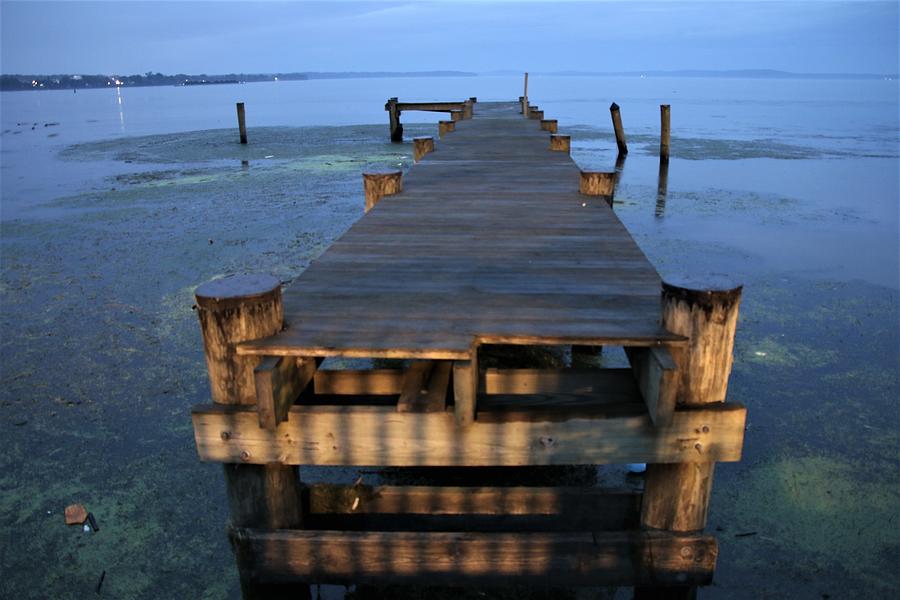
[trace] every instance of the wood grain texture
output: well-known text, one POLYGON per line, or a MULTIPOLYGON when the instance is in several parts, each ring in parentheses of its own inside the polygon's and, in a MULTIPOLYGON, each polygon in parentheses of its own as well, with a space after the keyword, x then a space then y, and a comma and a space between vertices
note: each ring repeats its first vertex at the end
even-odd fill
POLYGON ((740 460, 746 409, 733 403, 676 411, 669 426, 654 427, 641 400, 627 403, 561 406, 558 398, 514 396, 518 401, 490 404, 491 396, 480 397, 477 421, 463 428, 457 427, 454 413, 399 413, 394 406, 292 406, 289 419, 273 432, 259 428, 254 408, 207 405, 194 407, 192 415, 198 452, 201 460, 236 463, 312 465, 451 466, 501 466, 719 461, 728 462, 740 460))
POLYGON ((369 532, 231 529, 231 539, 238 552, 251 564, 254 577, 264 581, 297 578, 324 583, 418 583, 454 585, 528 583, 544 585, 555 580, 569 585, 706 584, 711 581, 718 553, 715 539, 709 536, 638 532, 534 533, 369 532))
POLYGON ((467 360, 480 343, 493 343, 645 346, 678 344, 685 339, 659 326, 659 276, 606 203, 587 202, 579 192, 580 170, 565 152, 547 152, 548 134, 519 114, 515 103, 480 103, 473 119, 454 122, 454 135, 443 137, 435 150, 403 175, 403 192, 381 198, 376 209, 369 212, 300 275, 285 292, 286 330, 268 339, 240 345, 239 353, 269 355, 374 357, 467 360))
POLYGON ((317 368, 316 359, 278 356, 264 358, 254 371, 260 427, 274 430, 278 424, 287 419, 289 408, 312 380, 317 368))

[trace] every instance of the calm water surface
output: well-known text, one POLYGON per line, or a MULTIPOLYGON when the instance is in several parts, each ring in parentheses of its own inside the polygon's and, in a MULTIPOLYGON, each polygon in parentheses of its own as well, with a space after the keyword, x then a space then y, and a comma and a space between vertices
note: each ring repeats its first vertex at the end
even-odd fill
MULTIPOLYGON (((196 461, 188 410, 208 395, 191 295, 194 285, 224 272, 269 271, 289 281, 362 214, 360 172, 370 166, 409 166, 412 148, 388 143, 386 98, 512 100, 522 92, 519 77, 334 80, 197 87, 0 94, 0 431, 7 442, 0 466, 0 596, 78 598, 90 595, 104 570, 103 595, 120 598, 217 598, 237 595, 236 577, 223 531, 225 505, 219 469, 196 461), (91 535, 63 527, 61 510, 72 501, 84 502, 100 520, 101 532, 91 535), (236 145, 234 102, 247 102, 250 145, 236 145)), ((630 146, 617 195, 616 211, 662 276, 729 277, 746 285, 730 394, 750 409, 744 461, 718 467, 709 528, 721 541, 716 584, 701 593, 710 598, 886 596, 897 593, 900 528, 895 515, 900 504, 900 417, 896 408, 898 367, 898 197, 898 82, 882 81, 531 77, 529 96, 573 138, 573 158, 585 168, 613 169, 616 159, 607 106, 620 104, 630 146), (660 103, 672 104, 672 154, 665 196, 659 195, 658 128, 660 103)), ((435 135, 438 115, 405 112, 406 135, 435 135)))

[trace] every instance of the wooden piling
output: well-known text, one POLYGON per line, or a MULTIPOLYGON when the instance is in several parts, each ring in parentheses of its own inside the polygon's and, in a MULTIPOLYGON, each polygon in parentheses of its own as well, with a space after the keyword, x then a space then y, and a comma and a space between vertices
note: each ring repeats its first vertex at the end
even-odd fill
MULTIPOLYGON (((670 351, 679 371, 676 396, 676 406, 694 406, 724 402, 733 360, 733 345, 742 290, 741 286, 723 289, 693 289, 663 282, 662 297, 662 324, 668 331, 690 338, 687 347, 673 347, 670 351)), ((702 530, 705 526, 714 465, 707 457, 705 447, 699 441, 696 445, 696 462, 648 465, 641 519, 643 528, 658 529, 682 532, 702 530)))
MULTIPOLYGON (((269 275, 238 275, 208 282, 198 287, 195 294, 213 400, 218 405, 256 405, 256 390, 253 370, 261 358, 236 355, 235 346, 240 343, 273 335, 283 328, 283 309, 280 280, 269 275)), ((274 463, 263 465, 225 463, 224 467, 231 526, 255 528, 293 528, 302 526, 301 488, 297 467, 274 463)), ((272 597, 273 588, 253 580, 251 565, 239 552, 236 556, 244 599, 272 597)), ((308 585, 294 585, 289 588, 298 598, 308 594, 308 585)), ((221 431, 222 440, 232 435, 230 431, 221 431)), ((278 591, 287 591, 279 585, 278 591)))
POLYGON ((551 133, 557 133, 558 129, 558 121, 555 119, 543 119, 540 121, 541 129, 547 131, 551 133))
POLYGON ((364 188, 365 194, 365 212, 370 211, 378 202, 384 196, 400 193, 402 190, 402 172, 398 170, 394 171, 363 173, 364 188))
POLYGON ((473 118, 473 103, 471 99, 464 101, 463 108, 463 118, 466 120, 473 118))
POLYGON ((543 120, 544 116, 544 110, 538 110, 536 106, 534 110, 530 110, 529 115, 529 119, 539 120, 543 120))
POLYGON ((397 143, 402 142, 403 136, 403 129, 400 120, 401 111, 399 110, 397 97, 391 97, 385 106, 389 113, 391 141, 397 143))
POLYGON ((434 151, 434 142, 433 137, 430 136, 426 137, 419 137, 413 138, 413 145, 414 161, 419 162, 427 153, 434 151))
POLYGON ((628 153, 627 145, 619 107, 614 101, 610 106, 610 110, 614 128, 619 154, 623 155, 628 153))
POLYGON ((245 118, 245 104, 242 102, 238 102, 236 105, 238 122, 240 143, 243 144, 247 144, 248 142, 245 118))
POLYGON ((452 110, 450 111, 451 121, 456 122, 464 119, 464 112, 461 110, 452 110))
POLYGON ((560 151, 570 153, 571 139, 570 135, 556 134, 551 134, 550 139, 550 150, 555 151, 560 151))
POLYGON ((660 160, 667 162, 669 158, 670 136, 670 105, 660 105, 661 125, 660 148, 660 160))
POLYGON ((611 172, 587 171, 581 171, 579 190, 581 194, 592 196, 605 196, 610 206, 612 206, 614 193, 617 181, 617 172, 611 172))
POLYGON ((450 132, 455 131, 455 121, 440 120, 438 124, 439 124, 439 139, 442 139, 446 134, 450 132))

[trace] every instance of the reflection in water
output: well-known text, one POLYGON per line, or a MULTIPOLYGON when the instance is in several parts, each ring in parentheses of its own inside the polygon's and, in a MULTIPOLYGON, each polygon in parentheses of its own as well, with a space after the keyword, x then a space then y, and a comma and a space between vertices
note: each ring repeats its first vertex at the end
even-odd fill
POLYGON ((661 217, 664 215, 667 192, 668 168, 668 160, 661 158, 659 164, 658 185, 656 206, 655 213, 655 217, 661 217))
POLYGON ((119 113, 120 125, 121 132, 124 133, 126 128, 125 127, 125 122, 123 105, 121 93, 121 88, 117 86, 116 88, 117 100, 117 104, 119 113))

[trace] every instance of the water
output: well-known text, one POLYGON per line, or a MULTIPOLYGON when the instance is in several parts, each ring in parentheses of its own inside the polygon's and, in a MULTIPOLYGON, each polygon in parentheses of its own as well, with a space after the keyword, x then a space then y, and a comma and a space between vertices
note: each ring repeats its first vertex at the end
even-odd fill
MULTIPOLYGON (((265 270, 290 281, 362 214, 360 171, 372 165, 409 166, 411 146, 388 143, 386 98, 510 100, 522 93, 519 77, 327 80, 199 87, 4 93, 0 97, 0 283, 0 431, 8 443, 0 464, 0 592, 9 597, 85 597, 105 570, 104 595, 123 598, 235 596, 236 578, 222 530, 226 506, 218 469, 195 458, 188 408, 208 397, 191 293, 194 285, 222 273, 265 270), (62 526, 61 510, 70 502, 83 501, 99 518, 102 532, 89 536, 62 526), (239 146, 235 124, 234 101, 247 103, 250 145, 239 146), (28 556, 52 557, 39 565, 28 556)), ((750 408, 744 461, 718 467, 709 528, 721 540, 716 585, 701 592, 707 597, 888 595, 900 586, 893 564, 900 555, 900 528, 894 515, 900 500, 898 393, 898 83, 885 81, 531 77, 529 96, 573 138, 573 157, 585 168, 613 169, 616 157, 607 107, 613 100, 621 106, 630 149, 617 195, 616 211, 663 277, 724 275, 746 284, 730 395, 750 408), (660 103, 672 104, 672 154, 665 198, 658 198, 658 124, 660 103)), ((437 114, 403 113, 406 136, 436 134, 437 114)))

